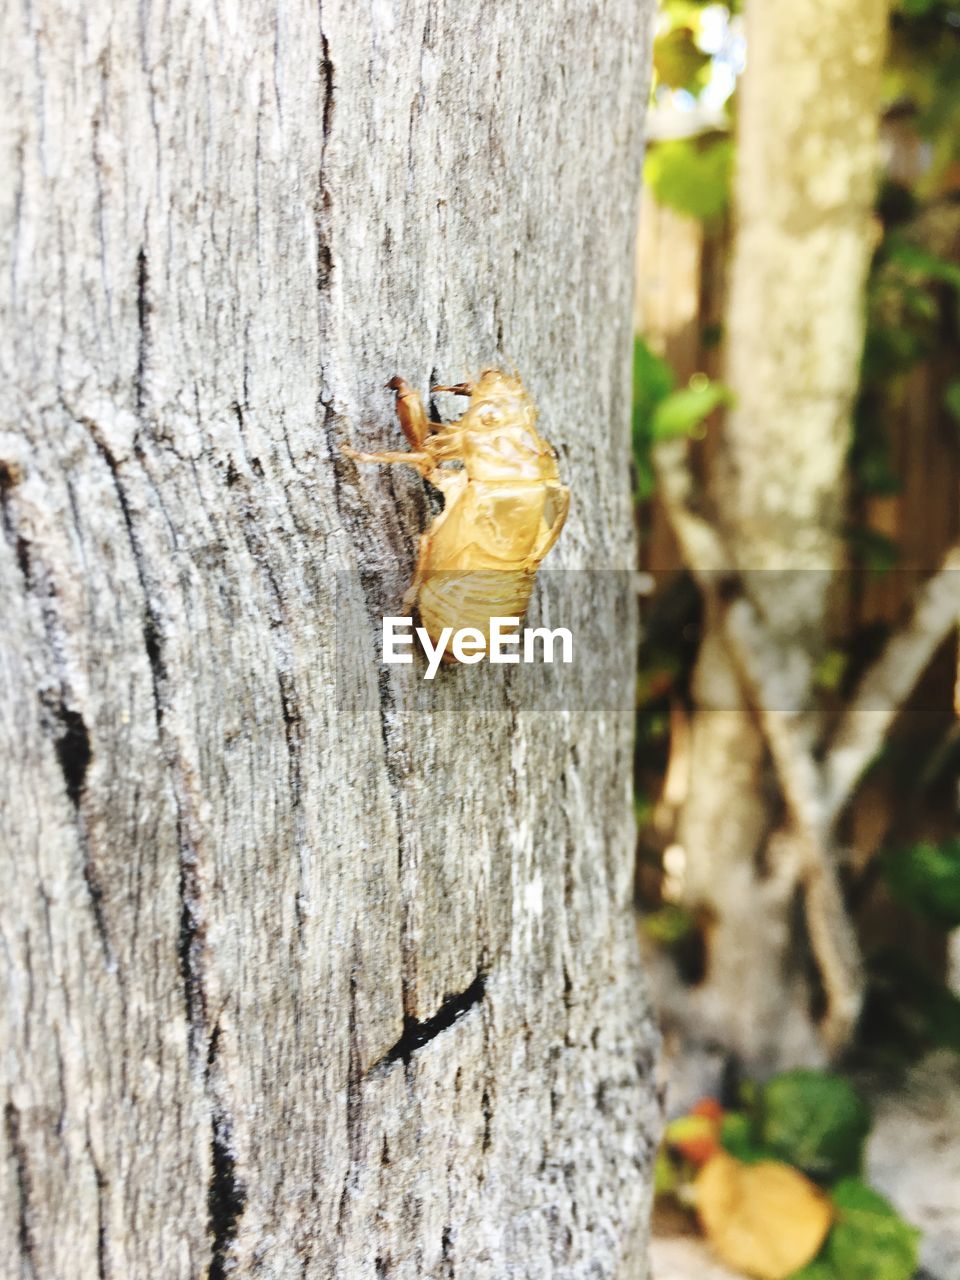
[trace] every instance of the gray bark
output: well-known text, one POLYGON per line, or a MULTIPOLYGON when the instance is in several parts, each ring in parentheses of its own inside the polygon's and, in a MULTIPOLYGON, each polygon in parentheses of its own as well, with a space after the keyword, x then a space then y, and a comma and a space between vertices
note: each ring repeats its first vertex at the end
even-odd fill
MULTIPOLYGON (((493 362, 517 365, 537 399, 575 503, 554 567, 622 568, 633 561, 627 453, 632 249, 651 6, 624 0, 532 6, 380 0, 363 10, 345 3, 111 6, 37 0, 2 13, 1 371, 2 806, 5 1162, 0 1218, 5 1273, 35 1280, 135 1277, 640 1277, 658 1111, 651 1067, 656 1043, 628 914, 633 832, 630 803, 634 613, 625 605, 619 641, 566 673, 568 706, 467 669, 442 673, 429 695, 362 658, 378 623, 377 598, 399 599, 428 510, 418 477, 354 468, 338 444, 398 445, 386 379, 455 381, 493 362)), ((592 624, 585 593, 565 592, 570 625, 592 624)))

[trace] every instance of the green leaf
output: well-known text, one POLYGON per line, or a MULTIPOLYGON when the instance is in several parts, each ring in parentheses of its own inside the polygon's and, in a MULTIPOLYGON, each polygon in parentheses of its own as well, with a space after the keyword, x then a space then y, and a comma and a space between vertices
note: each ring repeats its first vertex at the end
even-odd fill
POLYGON ((790 1276, 788 1280, 844 1280, 844 1277, 840 1276, 826 1258, 818 1257, 801 1269, 790 1276))
POLYGON ((636 478, 637 497, 641 500, 649 498, 654 491, 655 481, 650 455, 652 443, 652 422, 655 409, 672 390, 675 384, 674 374, 669 364, 650 350, 641 338, 636 338, 634 346, 633 373, 632 441, 636 478))
POLYGON ((872 954, 869 959, 870 979, 861 1027, 872 1053, 897 1064, 912 1060, 932 1046, 960 1052, 960 998, 946 986, 941 976, 934 974, 903 951, 892 948, 872 954))
POLYGON ((709 140, 686 139, 663 141, 650 149, 644 167, 644 179, 659 203, 688 216, 707 222, 718 219, 729 206, 733 159, 733 143, 727 136, 715 135, 709 140))
POLYGON ((759 1099, 759 1136, 762 1142, 783 1159, 815 1177, 827 1180, 859 1171, 864 1143, 870 1126, 870 1116, 865 1104, 851 1084, 841 1077, 810 1070, 797 1069, 773 1078, 762 1088, 759 1099))
POLYGON ((814 679, 817 686, 829 692, 834 692, 840 687, 849 665, 849 655, 839 649, 829 649, 821 658, 815 668, 814 679))
POLYGON ((928 15, 939 7, 940 0, 899 0, 897 7, 900 13, 909 18, 922 17, 928 15))
POLYGON ((900 551, 898 543, 884 534, 867 526, 847 526, 844 532, 851 550, 859 557, 870 572, 880 575, 886 574, 895 567, 899 559, 900 551))
POLYGON ((926 992, 919 1011, 920 1016, 924 1019, 929 1037, 936 1046, 960 1052, 960 999, 949 987, 941 983, 931 982, 926 992))
POLYGON ((670 945, 682 940, 695 930, 695 921, 692 915, 680 906, 669 904, 643 916, 641 921, 644 932, 653 940, 664 945, 670 945))
POLYGON ((692 377, 688 386, 672 392, 661 400, 655 409, 652 420, 652 435, 654 440, 663 440, 696 433, 706 419, 718 406, 731 404, 733 396, 722 383, 712 381, 702 374, 697 374, 692 377))
POLYGON ((948 410, 955 420, 960 424, 960 378, 952 380, 948 385, 944 393, 943 400, 944 407, 948 410))
POLYGON ((726 1112, 722 1118, 720 1130, 720 1143, 727 1152, 742 1162, 749 1164, 773 1158, 774 1153, 757 1142, 750 1118, 742 1112, 726 1112))
POLYGON ((655 489, 655 479, 651 460, 651 450, 656 440, 697 433, 704 421, 718 405, 730 403, 733 397, 726 387, 701 373, 693 375, 686 387, 676 390, 673 370, 663 358, 656 354, 638 337, 634 343, 633 382, 632 441, 636 483, 636 496, 641 500, 649 498, 655 489))
POLYGON ((833 1190, 832 1197, 837 1213, 837 1217, 826 1243, 824 1255, 842 1280, 910 1280, 917 1266, 917 1246, 920 1233, 901 1218, 885 1198, 857 1178, 841 1181, 833 1190))
POLYGON ((675 388, 675 377, 672 369, 668 362, 653 352, 640 337, 636 337, 634 345, 633 372, 633 402, 634 416, 649 418, 657 404, 675 388))
POLYGON ((883 860, 882 869, 887 886, 894 897, 946 929, 950 929, 960 926, 960 838, 939 845, 929 842, 922 842, 903 852, 888 856, 883 860))
POLYGON ((661 1148, 656 1157, 654 1171, 654 1191, 656 1195, 670 1195, 678 1189, 680 1182, 678 1173, 673 1163, 666 1152, 661 1148))
POLYGON ((891 245, 886 259, 908 273, 917 277, 924 281, 936 281, 960 289, 960 266, 913 242, 898 239, 891 245))
POLYGON ((711 58, 697 46, 693 30, 688 26, 677 26, 657 37, 654 43, 653 63, 658 83, 672 89, 685 90, 696 96, 703 89, 709 78, 711 58))

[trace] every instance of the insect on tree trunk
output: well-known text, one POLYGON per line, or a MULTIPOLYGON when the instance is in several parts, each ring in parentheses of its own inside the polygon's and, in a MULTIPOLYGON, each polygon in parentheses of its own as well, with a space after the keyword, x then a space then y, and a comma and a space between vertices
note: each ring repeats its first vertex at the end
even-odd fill
POLYGON ((652 1067, 656 1041, 630 927, 633 610, 625 603, 620 637, 566 677, 580 714, 526 705, 511 682, 484 682, 476 667, 442 674, 433 715, 420 717, 411 692, 356 656, 378 628, 371 592, 399 601, 430 507, 419 477, 358 470, 339 446, 397 447, 389 377, 454 382, 493 363, 523 371, 575 502, 552 564, 563 571, 629 567, 634 549, 627 473, 631 255, 652 5, 623 0, 553 7, 436 3, 86 6, 41 0, 3 12, 2 336, 0 749, 2 756, 5 1167, 0 1224, 9 1274, 26 1278, 177 1277, 640 1277, 658 1115, 652 1067))

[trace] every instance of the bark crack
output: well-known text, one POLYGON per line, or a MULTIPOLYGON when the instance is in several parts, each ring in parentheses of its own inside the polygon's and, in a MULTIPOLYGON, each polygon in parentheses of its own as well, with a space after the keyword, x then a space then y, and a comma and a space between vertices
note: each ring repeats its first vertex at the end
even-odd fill
MULTIPOLYGON (((224 1280, 233 1269, 231 1257, 238 1233, 238 1226, 246 1207, 247 1199, 246 1185, 239 1175, 232 1116, 219 1100, 215 1100, 211 1112, 211 1174, 208 1192, 209 1228, 213 1242, 207 1280, 224 1280)), ((208 1086, 216 1092, 219 1067, 221 1029, 218 1022, 211 1033, 208 1055, 208 1086)))
MULTIPOLYGON (((283 724, 287 763, 287 775, 295 842, 301 866, 301 881, 295 906, 298 931, 302 935, 309 908, 306 871, 310 854, 310 846, 302 803, 302 767, 304 747, 304 726, 301 700, 296 677, 296 656, 292 638, 293 632, 283 590, 270 559, 265 517, 261 505, 255 504, 247 480, 235 471, 228 473, 228 483, 237 493, 237 504, 241 515, 243 538, 248 551, 261 573, 270 604, 271 638, 274 646, 278 697, 283 724)), ((244 421, 242 407, 236 402, 234 408, 242 443, 244 421)), ((251 460, 242 444, 245 457, 253 472, 255 459, 251 460)))
POLYGON ((15 462, 0 461, 0 517, 5 535, 14 551, 18 567, 28 590, 31 588, 31 575, 30 554, 28 541, 19 533, 11 506, 11 492, 23 479, 22 468, 15 462))
POLYGON ((37 1277, 35 1249, 30 1219, 31 1215, 31 1182, 28 1162, 20 1125, 20 1112, 13 1103, 8 1103, 5 1110, 5 1125, 7 1138, 14 1164, 17 1194, 17 1236, 19 1251, 23 1264, 32 1276, 37 1277))
POLYGON ((409 1015, 405 1016, 403 1034, 370 1071, 382 1070, 398 1061, 408 1064, 414 1053, 457 1023, 472 1009, 482 1003, 485 993, 486 975, 481 971, 465 991, 445 997, 438 1011, 428 1019, 420 1020, 409 1015))
POLYGON ((142 416, 146 402, 146 373, 149 359, 150 339, 149 273, 146 246, 142 245, 137 256, 137 312, 138 328, 137 361, 135 377, 136 405, 138 416, 142 416))
POLYGON ((87 1150, 94 1173, 97 1192, 97 1280, 109 1280, 110 1272, 107 1243, 106 1202, 107 1180, 93 1152, 88 1129, 87 1150))
POLYGON ((89 734, 82 716, 79 712, 61 704, 55 712, 63 730, 55 742, 55 748, 66 786, 67 793, 75 808, 79 806, 92 753, 89 734))
POLYGON ((178 892, 180 909, 178 954, 184 993, 188 1059, 195 1071, 206 1058, 205 1084, 210 1103, 211 1127, 211 1171, 207 1203, 212 1252, 206 1280, 224 1280, 231 1270, 231 1255, 247 1199, 246 1187, 239 1175, 232 1113, 226 1104, 222 1064, 221 1022, 209 1028, 209 998, 205 968, 206 922, 199 865, 198 842, 190 828, 196 823, 184 777, 184 763, 165 718, 165 689, 168 677, 161 618, 152 598, 146 562, 134 525, 133 514, 120 477, 120 466, 93 420, 82 420, 111 474, 144 602, 143 641, 151 676, 154 712, 161 755, 170 777, 175 814, 179 872, 178 892))
POLYGON ((40 695, 45 726, 51 733, 57 761, 64 779, 66 793, 74 810, 83 860, 82 873, 88 891, 96 928, 108 968, 113 966, 114 960, 103 910, 103 887, 94 861, 81 803, 92 752, 91 738, 82 713, 68 704, 73 698, 67 654, 69 642, 58 611, 58 593, 55 582, 41 561, 32 554, 29 538, 21 532, 14 501, 16 487, 23 481, 23 470, 19 463, 0 461, 0 518, 5 536, 14 550, 26 593, 36 595, 59 692, 47 687, 40 695))

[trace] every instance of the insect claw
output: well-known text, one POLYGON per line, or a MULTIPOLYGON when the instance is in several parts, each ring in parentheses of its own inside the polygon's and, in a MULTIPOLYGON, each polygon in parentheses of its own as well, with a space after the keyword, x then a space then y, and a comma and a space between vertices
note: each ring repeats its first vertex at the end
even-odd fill
POLYGON ((447 392, 463 396, 471 396, 474 388, 472 383, 461 383, 449 386, 435 386, 431 387, 431 392, 447 392))

